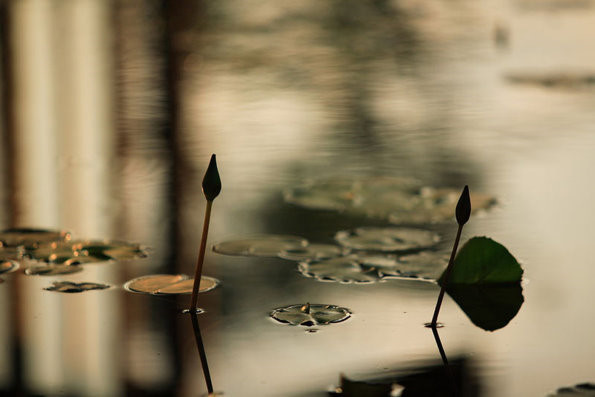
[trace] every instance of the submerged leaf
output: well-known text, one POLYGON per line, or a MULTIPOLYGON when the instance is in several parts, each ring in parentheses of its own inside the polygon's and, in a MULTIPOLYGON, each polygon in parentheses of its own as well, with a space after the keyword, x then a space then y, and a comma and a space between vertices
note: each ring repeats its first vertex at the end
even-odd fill
MULTIPOLYGON (((504 246, 487 237, 474 237, 469 240, 459 251, 455 259, 453 268, 449 276, 448 285, 469 284, 486 284, 519 283, 522 277, 523 271, 519 264, 516 260, 504 246)), ((444 277, 444 273, 438 281, 442 286, 444 277)))
POLYGON ((88 282, 78 283, 66 281, 58 281, 53 283, 53 285, 44 289, 49 291, 53 291, 67 293, 77 293, 92 290, 100 290, 110 288, 110 285, 88 282))
POLYGON ((0 240, 3 246, 8 247, 24 246, 27 248, 36 248, 39 244, 60 241, 68 241, 71 237, 70 233, 66 231, 56 230, 51 230, 31 228, 12 228, 0 232, 0 240))
POLYGON ((19 263, 11 260, 6 260, 8 261, 4 261, 0 262, 0 274, 5 273, 13 272, 19 268, 19 263))
POLYGON ((307 304, 297 304, 275 309, 270 313, 270 317, 281 323, 294 326, 299 325, 310 327, 313 326, 326 325, 341 322, 346 320, 352 315, 349 309, 333 305, 319 304, 307 304))
POLYGON ((63 275, 77 273, 82 271, 84 267, 77 265, 53 264, 49 264, 45 265, 38 265, 30 266, 25 269, 25 275, 34 276, 32 275, 46 276, 63 275))
POLYGON ((396 251, 400 251, 415 250, 429 247, 437 243, 440 239, 437 234, 426 230, 407 228, 396 228, 363 227, 350 231, 340 231, 335 235, 335 239, 345 247, 357 250, 383 251, 387 252, 396 251))
MULTIPOLYGON (((193 286, 194 280, 183 274, 174 275, 164 274, 155 274, 136 278, 129 281, 123 287, 132 292, 151 294, 161 294, 165 295, 182 294, 191 294, 193 286)), ((202 275, 199 287, 199 292, 206 292, 211 290, 218 286, 219 282, 217 279, 202 275)))
POLYGON ((339 256, 343 253, 342 248, 335 245, 325 244, 311 244, 304 247, 292 248, 283 250, 279 253, 279 257, 289 260, 298 261, 306 261, 327 259, 339 256))
POLYGON ((113 260, 126 260, 145 257, 147 256, 146 252, 141 245, 119 241, 101 240, 96 241, 82 240, 77 240, 68 242, 44 244, 35 249, 28 252, 30 258, 49 263, 71 265, 98 262, 103 262, 113 260))
POLYGON ((300 237, 283 235, 264 235, 248 239, 228 241, 217 244, 213 246, 213 251, 218 253, 227 255, 246 256, 272 257, 277 256, 284 251, 296 249, 300 249, 308 245, 308 241, 300 237))

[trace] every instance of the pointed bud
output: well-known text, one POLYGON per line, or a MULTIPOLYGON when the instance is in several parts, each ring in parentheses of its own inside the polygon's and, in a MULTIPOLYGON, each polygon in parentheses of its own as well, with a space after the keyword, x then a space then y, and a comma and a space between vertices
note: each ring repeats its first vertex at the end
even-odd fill
POLYGON ((465 186, 457 204, 456 209, 456 218, 459 225, 464 225, 469 219, 471 212, 471 205, 469 191, 467 184, 465 186))
POLYGON ((217 168, 216 159, 216 155, 212 154, 209 165, 203 179, 202 184, 202 189, 207 201, 213 201, 219 194, 221 190, 221 182, 219 174, 217 168))

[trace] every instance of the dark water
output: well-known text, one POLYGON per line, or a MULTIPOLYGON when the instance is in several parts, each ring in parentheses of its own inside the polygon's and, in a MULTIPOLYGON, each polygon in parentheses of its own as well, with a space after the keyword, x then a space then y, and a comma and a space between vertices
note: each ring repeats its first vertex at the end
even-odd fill
MULTIPOLYGON (((313 177, 386 175, 415 177, 427 185, 470 188, 497 196, 499 206, 481 217, 472 217, 462 236, 488 235, 504 244, 524 265, 524 305, 507 327, 490 333, 474 326, 454 302, 446 297, 439 319, 447 325, 438 331, 447 357, 465 371, 466 396, 545 396, 561 387, 595 380, 595 360, 591 236, 595 192, 589 182, 595 145, 595 87, 587 76, 594 71, 595 57, 590 45, 595 34, 595 11, 592 2, 523 1, 489 2, 302 1, 295 2, 229 1, 194 2, 168 43, 164 15, 179 15, 159 2, 116 2, 117 8, 82 1, 79 7, 29 5, 28 13, 15 6, 18 25, 11 40, 22 36, 14 56, 25 64, 47 52, 56 70, 18 69, 13 90, 26 93, 15 104, 15 131, 5 128, 4 226, 35 226, 68 229, 77 237, 123 239, 151 246, 149 259, 86 266, 83 273, 57 277, 29 277, 17 272, 4 275, 0 290, 0 394, 96 396, 135 395, 205 395, 206 390, 190 317, 178 313, 190 300, 132 294, 118 288, 69 295, 42 290, 56 281, 93 282, 118 286, 132 278, 152 273, 193 273, 205 204, 199 185, 211 153, 216 153, 224 189, 214 203, 209 240, 213 243, 264 233, 299 235, 318 243, 330 243, 338 230, 384 224, 380 221, 300 208, 283 202, 282 190, 313 177), (99 81, 77 89, 89 76, 68 73, 69 59, 99 81), (553 83, 540 79, 510 80, 515 75, 566 77, 553 83), (109 67, 94 69, 93 55, 108 57, 109 67), (54 42, 46 44, 40 31, 53 31, 54 42), (19 114, 20 105, 35 113, 28 118, 19 114), (28 76, 39 84, 37 92, 27 86, 28 76), (117 82, 106 93, 100 82, 117 82), (176 61, 167 63, 167 48, 176 61)), ((201 296, 199 305, 207 311, 198 317, 215 390, 230 396, 321 396, 340 383, 340 373, 354 380, 399 378, 442 365, 441 355, 431 331, 422 326, 430 320, 439 288, 429 283, 395 280, 369 285, 324 284, 300 275, 293 262, 280 259, 221 256, 208 251, 204 273, 223 281, 220 287, 201 296), (313 332, 276 323, 267 316, 274 308, 308 302, 349 307, 353 317, 313 332)), ((443 235, 446 251, 456 232, 454 223, 432 228, 443 235)))

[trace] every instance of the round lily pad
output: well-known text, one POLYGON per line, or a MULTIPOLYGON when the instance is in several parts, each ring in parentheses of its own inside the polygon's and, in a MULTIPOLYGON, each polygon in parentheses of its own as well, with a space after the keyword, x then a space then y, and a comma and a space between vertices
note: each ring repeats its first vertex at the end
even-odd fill
POLYGON ((146 257, 146 252, 141 245, 118 241, 103 240, 97 241, 79 240, 65 242, 45 244, 41 245, 35 249, 28 252, 28 254, 31 258, 48 263, 63 264, 69 265, 90 263, 97 262, 103 262, 111 260, 125 260, 146 257))
POLYGON ((82 266, 76 265, 54 264, 48 264, 46 265, 36 265, 27 267, 24 272, 27 275, 31 275, 50 276, 71 274, 80 272, 83 270, 82 266))
POLYGON ((326 281, 343 283, 347 284, 352 283, 372 283, 380 281, 381 277, 375 269, 366 268, 362 267, 356 255, 349 255, 349 256, 334 258, 326 260, 311 262, 301 262, 297 268, 304 276, 314 278, 320 281, 326 281))
POLYGON ((308 246, 308 241, 300 237, 281 235, 265 235, 248 239, 228 241, 217 244, 213 246, 213 251, 218 253, 227 255, 246 256, 273 257, 277 256, 283 251, 302 248, 308 246))
POLYGON ((364 253, 355 255, 361 267, 365 269, 374 270, 382 277, 405 279, 413 279, 435 281, 440 275, 448 263, 448 257, 442 254, 431 252, 421 252, 419 253, 401 256, 389 255, 372 255, 364 253))
POLYGON ((433 232, 425 230, 409 228, 398 228, 394 227, 390 228, 363 227, 350 231, 340 231, 335 235, 335 239, 342 245, 348 248, 358 250, 381 251, 388 252, 413 250, 425 248, 432 246, 440 240, 439 236, 433 232))
POLYGON ((281 323, 294 326, 298 325, 310 327, 342 322, 351 317, 351 310, 333 305, 321 304, 313 304, 307 303, 305 304, 297 304, 275 309, 269 314, 272 318, 281 323))
POLYGON ((78 283, 66 281, 58 281, 53 283, 53 285, 43 289, 45 290, 58 292, 69 293, 78 293, 91 290, 100 290, 110 288, 110 285, 88 282, 78 283))
MULTIPOLYGON (((191 294, 193 288, 194 280, 183 274, 172 275, 164 274, 155 274, 157 275, 142 276, 129 281, 123 287, 132 292, 151 294, 165 294, 169 295, 176 294, 191 294)), ((210 277, 202 276, 200 281, 199 292, 207 292, 217 287, 221 283, 217 279, 210 277)))
POLYGON ((0 274, 5 273, 13 272, 19 268, 19 263, 11 260, 7 260, 0 262, 0 274))
POLYGON ((51 230, 31 228, 12 228, 0 232, 0 240, 3 246, 13 247, 20 246, 24 246, 28 248, 32 248, 36 247, 40 244, 58 241, 68 241, 71 237, 69 232, 61 230, 51 230))
POLYGON ((279 254, 279 257, 289 260, 298 261, 321 260, 336 257, 342 255, 343 249, 335 245, 325 244, 311 244, 307 246, 282 250, 279 254))

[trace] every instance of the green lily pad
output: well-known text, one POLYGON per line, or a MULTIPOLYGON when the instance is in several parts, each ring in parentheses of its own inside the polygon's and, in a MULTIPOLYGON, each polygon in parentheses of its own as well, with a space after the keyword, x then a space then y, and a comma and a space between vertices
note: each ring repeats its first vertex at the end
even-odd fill
POLYGON ((333 305, 321 304, 307 304, 297 304, 275 309, 270 313, 270 317, 281 323, 295 326, 299 325, 308 327, 332 324, 342 322, 351 317, 351 310, 333 305))
POLYGON ((145 257, 147 256, 146 252, 141 245, 118 241, 102 240, 98 241, 78 240, 65 242, 45 244, 41 245, 35 249, 28 251, 28 255, 33 259, 47 263, 71 265, 110 261, 111 260, 126 260, 145 257))
POLYGON ((0 274, 5 273, 13 272, 19 268, 19 263, 11 260, 8 260, 0 262, 0 274))
POLYGON ((220 243, 213 246, 213 251, 218 253, 227 255, 244 256, 275 257, 284 251, 303 248, 308 245, 308 241, 300 237, 281 235, 265 235, 247 239, 229 241, 220 243))
POLYGON ((78 283, 66 281, 58 281, 53 283, 53 285, 43 289, 45 290, 58 292, 69 293, 78 293, 91 290, 100 290, 110 288, 110 285, 88 282, 78 283))
POLYGON ((344 253, 342 248, 335 245, 325 244, 311 244, 307 246, 282 250, 279 254, 281 258, 294 261, 307 261, 327 259, 340 256, 344 253))
POLYGON ((335 258, 322 261, 310 262, 301 262, 297 268, 304 276, 314 278, 320 281, 338 282, 346 284, 355 283, 374 283, 380 281, 382 277, 378 273, 376 269, 365 268, 361 266, 357 256, 353 255, 335 258))
POLYGON ((488 331, 493 331, 504 327, 517 315, 524 301, 522 290, 520 283, 515 283, 511 284, 491 284, 463 285, 449 285, 446 290, 447 292, 476 326, 488 331))
POLYGON ((0 232, 0 241, 4 247, 9 247, 24 246, 27 248, 35 248, 40 244, 61 241, 68 241, 71 237, 70 232, 59 230, 51 230, 31 228, 12 228, 0 232))
MULTIPOLYGON (((166 274, 155 274, 136 278, 129 281, 123 287, 132 292, 159 295, 191 294, 193 288, 194 280, 183 274, 172 275, 166 274)), ((207 292, 217 287, 221 283, 217 279, 210 277, 202 276, 200 281, 199 292, 207 292)))
POLYGON ((431 252, 421 252, 419 253, 399 256, 393 255, 384 255, 356 254, 357 259, 363 268, 373 269, 378 272, 380 277, 396 278, 401 279, 412 279, 430 281, 434 281, 441 273, 447 264, 449 258, 442 254, 431 252))
POLYGON ((35 265, 27 267, 24 271, 25 275, 32 276, 36 275, 43 276, 50 276, 71 274, 81 272, 83 269, 83 267, 78 265, 52 264, 44 264, 42 265, 35 265))
POLYGON ((568 387, 564 387, 560 388, 553 394, 549 394, 548 397, 595 397, 595 384, 591 383, 582 383, 574 386, 568 387))
POLYGON ((388 252, 414 250, 430 247, 435 244, 440 240, 439 236, 435 233, 430 231, 420 229, 391 227, 387 228, 373 227, 363 227, 350 231, 341 231, 336 234, 335 239, 342 245, 348 248, 356 250, 383 251, 388 252))
MULTIPOLYGON (((474 237, 467 241, 464 246, 460 249, 457 255, 448 281, 448 285, 492 284, 519 283, 522 278, 523 271, 519 264, 516 260, 504 246, 487 237, 474 237)), ((444 273, 438 281, 442 285, 444 281, 444 273)))

